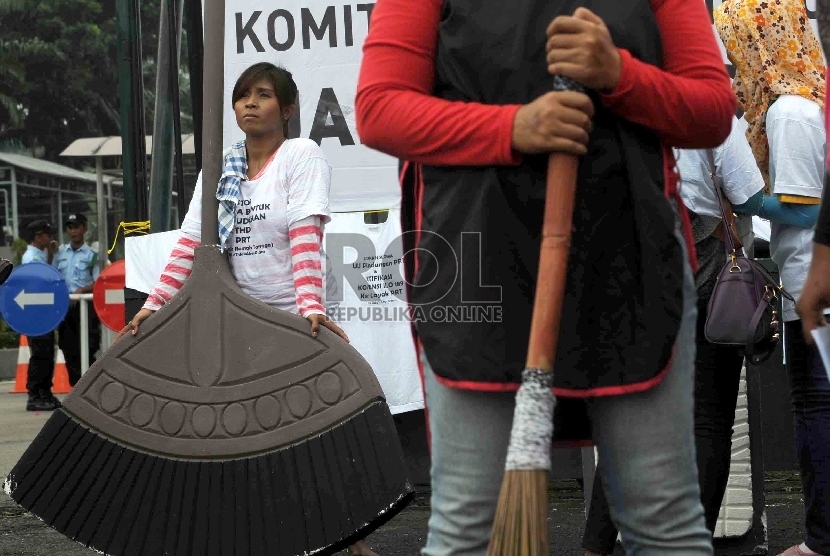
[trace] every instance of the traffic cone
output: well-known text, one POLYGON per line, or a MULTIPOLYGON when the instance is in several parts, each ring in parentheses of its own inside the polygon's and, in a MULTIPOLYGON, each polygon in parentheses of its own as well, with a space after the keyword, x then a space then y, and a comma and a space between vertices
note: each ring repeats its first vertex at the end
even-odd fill
POLYGON ((21 335, 19 347, 16 373, 15 386, 9 393, 28 393, 26 386, 27 381, 30 355, 30 349, 28 345, 28 341, 26 335, 21 335))
POLYGON ((53 382, 53 386, 52 390, 53 394, 65 394, 70 392, 72 388, 69 382, 68 371, 62 350, 58 347, 57 352, 57 358, 54 371, 53 382))

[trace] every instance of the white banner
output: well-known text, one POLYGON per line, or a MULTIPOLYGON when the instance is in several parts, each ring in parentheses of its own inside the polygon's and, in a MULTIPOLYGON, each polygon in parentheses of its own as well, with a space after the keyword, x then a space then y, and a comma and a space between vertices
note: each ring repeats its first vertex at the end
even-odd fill
POLYGON ((160 232, 139 236, 125 237, 125 287, 147 294, 151 293, 157 284, 167 264, 169 258, 180 236, 180 229, 166 232, 160 232))
POLYGON ((225 70, 224 139, 225 147, 245 137, 237 125, 231 104, 233 86, 241 73, 252 64, 266 60, 291 72, 299 90, 300 137, 314 139, 325 152, 333 168, 330 206, 334 212, 341 212, 396 208, 400 198, 396 159, 362 145, 357 134, 354 107, 363 43, 368 32, 369 19, 374 3, 357 4, 336 0, 287 0, 277 3, 260 0, 239 0, 228 4, 226 15, 225 70))

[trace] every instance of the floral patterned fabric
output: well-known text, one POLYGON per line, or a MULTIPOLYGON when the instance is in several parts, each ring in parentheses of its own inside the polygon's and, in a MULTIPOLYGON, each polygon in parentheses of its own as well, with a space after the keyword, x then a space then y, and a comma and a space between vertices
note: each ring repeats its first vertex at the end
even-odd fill
POLYGON ((730 60, 736 68, 733 90, 749 124, 746 135, 769 189, 769 148, 765 128, 765 115, 770 105, 781 95, 798 95, 813 101, 824 108, 826 89, 825 63, 820 46, 811 26, 803 0, 728 0, 713 11, 714 22, 730 60))

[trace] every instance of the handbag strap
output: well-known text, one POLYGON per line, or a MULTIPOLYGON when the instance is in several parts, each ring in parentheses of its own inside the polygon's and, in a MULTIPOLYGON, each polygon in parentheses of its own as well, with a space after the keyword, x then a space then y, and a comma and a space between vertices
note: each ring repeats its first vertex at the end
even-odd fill
POLYGON ((724 230, 723 236, 725 236, 724 243, 726 247, 726 251, 729 256, 737 254, 732 234, 732 218, 727 217, 731 214, 731 210, 727 211, 725 207, 725 201, 719 181, 715 174, 716 174, 713 149, 706 149, 707 156, 709 164, 709 174, 715 190, 721 214, 724 230))

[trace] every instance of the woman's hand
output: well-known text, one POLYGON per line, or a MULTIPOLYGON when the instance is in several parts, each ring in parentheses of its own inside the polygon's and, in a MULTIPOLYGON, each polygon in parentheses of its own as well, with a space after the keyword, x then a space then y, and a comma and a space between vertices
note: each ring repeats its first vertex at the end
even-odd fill
POLYGON ((573 79, 588 88, 605 93, 613 92, 620 79, 622 64, 620 55, 603 20, 588 9, 580 7, 575 11, 573 16, 559 16, 552 21, 547 30, 548 40, 546 46, 548 69, 549 73, 562 75, 573 79))
POLYGON ((549 153, 555 151, 561 151, 580 156, 586 154, 594 108, 591 99, 586 94, 570 91, 547 93, 519 109, 514 119, 512 134, 512 149, 527 154, 549 153))
POLYGON ((349 339, 345 332, 331 320, 327 316, 319 314, 312 314, 307 317, 311 324, 311 333, 313 337, 317 336, 319 328, 321 324, 337 334, 347 342, 349 342, 349 339))
POLYGON ((147 309, 141 309, 133 318, 116 336, 114 342, 132 330, 132 334, 135 336, 138 331, 138 327, 141 322, 154 313, 154 311, 147 309))

